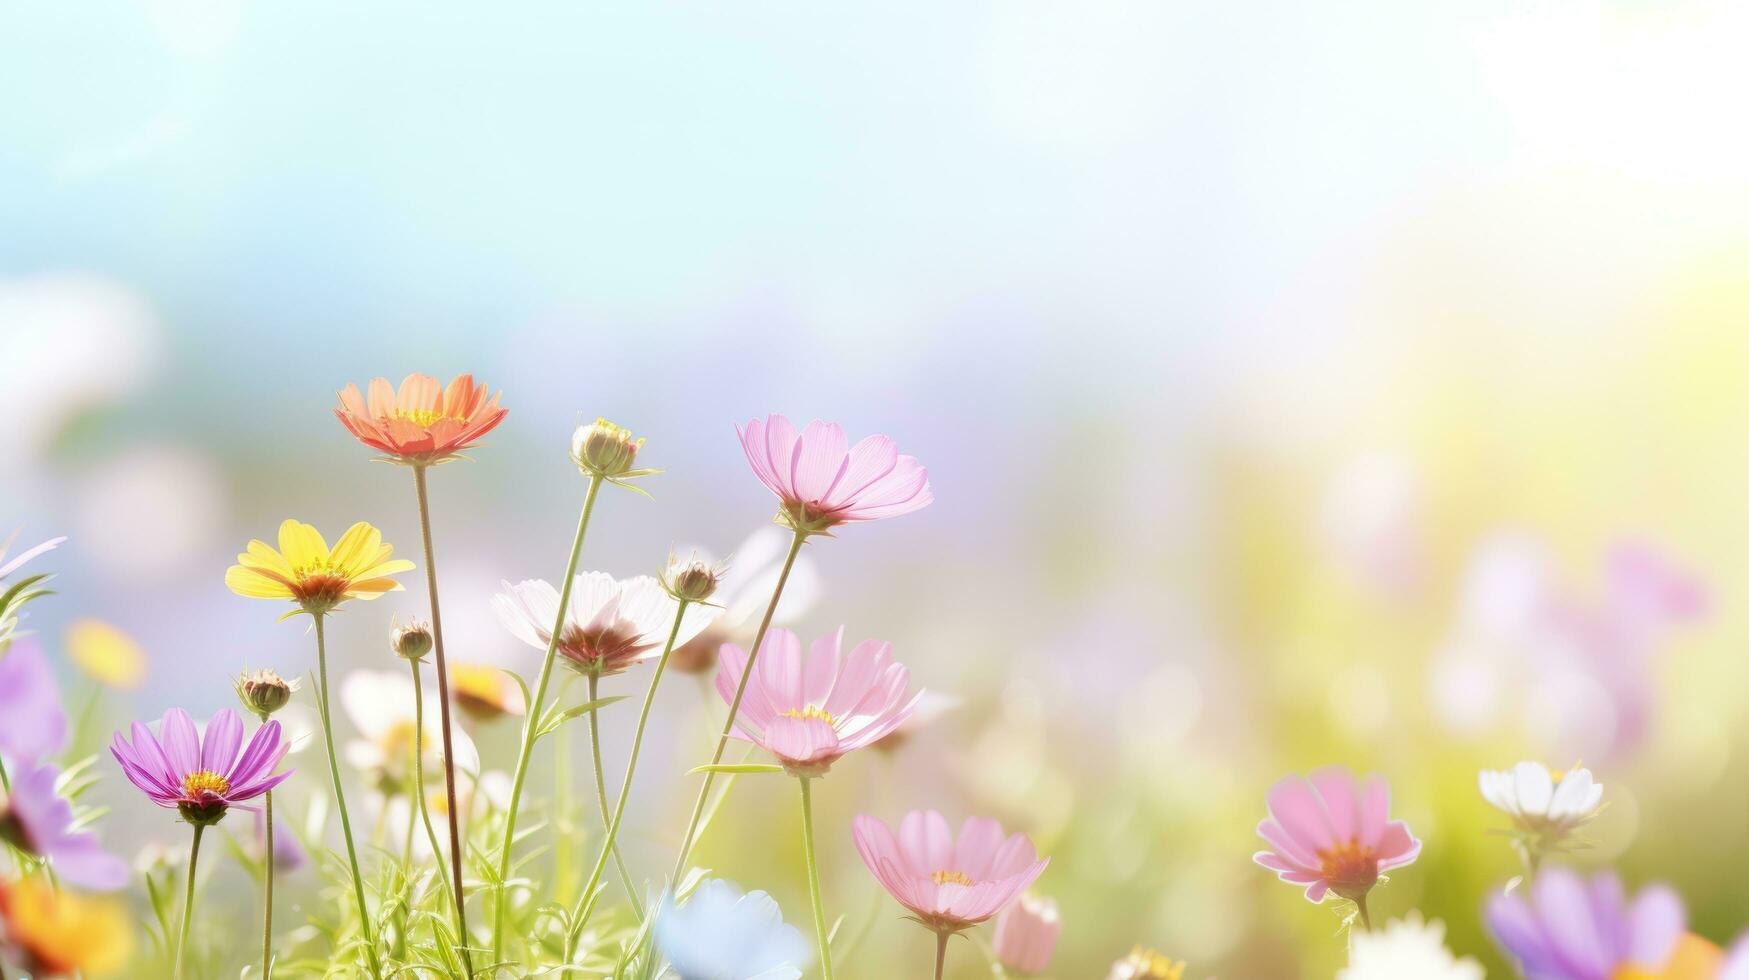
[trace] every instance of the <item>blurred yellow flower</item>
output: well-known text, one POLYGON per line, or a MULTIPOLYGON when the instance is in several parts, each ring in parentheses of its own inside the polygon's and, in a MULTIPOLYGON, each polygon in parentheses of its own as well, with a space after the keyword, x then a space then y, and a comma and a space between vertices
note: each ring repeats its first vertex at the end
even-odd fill
POLYGON ((127 963, 132 944, 128 919, 121 905, 112 901, 81 898, 63 890, 53 890, 29 879, 0 887, 0 920, 4 920, 6 943, 18 953, 32 972, 46 977, 71 975, 76 972, 98 974, 111 973, 127 963))
POLYGON ((1182 961, 1174 961, 1156 951, 1138 946, 1132 950, 1129 956, 1113 965, 1107 980, 1182 980, 1186 964, 1182 961))
POLYGON ((525 711, 521 689, 502 671, 492 666, 468 663, 455 663, 450 666, 450 684, 452 701, 476 721, 488 722, 508 714, 521 715, 525 711))
POLYGON ((352 524, 331 550, 315 527, 288 519, 279 526, 279 550, 254 539, 226 574, 226 584, 240 596, 290 600, 312 615, 322 615, 349 598, 373 599, 385 592, 399 590, 403 587, 390 576, 414 568, 409 560, 390 560, 393 548, 383 542, 379 531, 366 522, 352 524))
POLYGON ((94 619, 83 619, 70 624, 65 631, 65 644, 68 655, 75 665, 89 677, 109 687, 123 689, 136 689, 143 680, 147 667, 145 654, 131 637, 113 625, 94 619))

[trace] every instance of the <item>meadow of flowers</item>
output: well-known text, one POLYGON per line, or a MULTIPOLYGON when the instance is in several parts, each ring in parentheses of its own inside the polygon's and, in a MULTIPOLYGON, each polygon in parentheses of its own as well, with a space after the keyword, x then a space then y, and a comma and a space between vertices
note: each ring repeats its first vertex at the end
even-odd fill
MULTIPOLYGON (((81 705, 62 691, 57 655, 28 626, 38 604, 81 602, 50 591, 59 537, 0 558, 0 928, 0 977, 580 977, 774 980, 806 976, 1203 978, 1210 972, 1145 944, 1102 951, 1095 965, 1061 963, 1057 947, 1111 911, 1092 901, 1060 902, 1053 884, 1076 871, 1037 847, 1029 830, 922 795, 841 821, 820 816, 815 801, 858 788, 837 766, 851 754, 884 753, 928 727, 952 696, 915 685, 904 649, 839 627, 810 637, 787 629, 798 591, 830 610, 805 556, 813 548, 851 549, 935 499, 926 467, 883 434, 851 442, 839 424, 769 415, 735 427, 751 478, 776 497, 777 543, 760 534, 724 561, 677 551, 632 578, 589 569, 591 526, 628 519, 660 478, 636 433, 603 419, 577 426, 568 453, 578 472, 576 525, 564 552, 543 556, 551 576, 504 583, 487 599, 506 633, 526 649, 522 668, 498 670, 447 658, 433 509, 442 505, 443 464, 467 460, 508 417, 498 395, 464 374, 451 382, 417 375, 342 389, 334 413, 346 433, 384 463, 379 479, 409 482, 421 540, 396 546, 368 521, 325 531, 292 517, 244 547, 221 579, 238 601, 259 600, 259 630, 299 630, 308 648, 307 670, 291 677, 243 662, 200 661, 180 682, 234 687, 238 705, 199 718, 178 706, 155 718, 107 720, 96 710, 103 688, 142 669, 129 642, 93 622, 66 647, 78 670, 99 682, 81 705), (745 782, 784 783, 796 836, 735 881, 697 859, 707 836, 730 839, 777 818, 733 803, 745 782), (713 726, 688 769, 639 765, 648 732, 672 724, 657 711, 657 689, 676 675, 702 678, 713 726), (331 679, 329 629, 334 617, 368 617, 385 593, 424 590, 421 618, 376 623, 378 665, 331 679), (653 865, 624 853, 629 799, 677 788, 686 802, 669 860, 653 865), (821 858, 859 857, 880 906, 865 914, 822 888, 821 858), (177 829, 178 852, 121 856, 105 844, 113 826, 155 822, 177 829), (254 884, 251 931, 203 889, 218 863, 233 863, 254 884), (915 944, 876 952, 863 939, 870 916, 909 919, 915 944), (324 881, 318 902, 275 903, 275 879, 313 867, 324 881), (91 805, 87 792, 112 777, 138 791, 119 806, 91 805), (79 731, 109 723, 107 751, 78 753, 79 731), (536 752, 581 728, 588 755, 536 752), (290 815, 274 799, 301 785, 308 804, 290 815), (610 729, 629 747, 620 758, 603 751, 610 729), (807 897, 779 907, 775 890, 807 897)), ((1335 913, 1319 941, 1340 949, 1339 980, 1478 980, 1484 965, 1448 948, 1448 930, 1484 928, 1503 964, 1527 980, 1749 980, 1749 941, 1709 940, 1690 928, 1682 897, 1669 885, 1625 878, 1590 856, 1593 824, 1615 799, 1590 768, 1532 761, 1445 776, 1494 813, 1485 849, 1511 869, 1476 906, 1442 919, 1388 896, 1391 880, 1438 862, 1399 811, 1391 772, 1357 776, 1342 760, 1255 787, 1256 879, 1272 874, 1335 913)), ((1617 735, 1636 731, 1634 658, 1664 631, 1701 615, 1709 596, 1689 574, 1646 546, 1624 546, 1611 557, 1602 607, 1516 604, 1534 561, 1505 543, 1480 560, 1472 629, 1609 637, 1619 648, 1617 735)), ((1396 553, 1370 554, 1391 578, 1396 553)))

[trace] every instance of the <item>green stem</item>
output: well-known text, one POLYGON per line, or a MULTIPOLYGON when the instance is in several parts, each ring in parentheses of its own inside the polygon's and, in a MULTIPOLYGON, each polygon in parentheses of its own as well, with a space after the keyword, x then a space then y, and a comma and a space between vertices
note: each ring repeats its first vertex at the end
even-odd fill
MULTIPOLYGON (((264 795, 264 839, 265 843, 264 858, 264 903, 262 949, 262 979, 267 980, 271 979, 273 901, 275 868, 274 862, 272 791, 268 790, 264 795)), ((265 723, 266 717, 263 713, 262 718, 265 723)))
MULTIPOLYGON (((797 530, 783 565, 771 599, 759 625, 747 662, 741 676, 710 763, 712 767, 719 766, 734 728, 740 706, 752 674, 765 636, 798 554, 808 535, 805 531, 797 530)), ((671 878, 673 885, 677 887, 690 855, 716 773, 713 769, 706 772, 671 878)))
POLYGON ((508 902, 507 892, 510 863, 521 793, 526 777, 546 692, 550 682, 558 644, 568 615, 570 594, 590 518, 601 483, 601 477, 591 476, 560 591, 557 614, 531 705, 527 706, 523 736, 509 801, 497 875, 499 891, 495 905, 493 939, 493 962, 502 961, 504 912, 508 902))
POLYGON ((935 980, 943 980, 947 948, 951 933, 945 930, 937 932, 937 946, 935 968, 935 980))
POLYGON ((1355 900, 1359 917, 1364 929, 1369 932, 1373 930, 1367 903, 1367 898, 1365 894, 1361 894, 1355 900))
POLYGON ((345 842, 354 891, 360 917, 360 925, 372 977, 381 979, 381 971, 372 933, 370 916, 359 866, 335 749, 329 691, 323 614, 313 614, 317 644, 318 664, 319 707, 331 777, 345 842))
POLYGON ((809 777, 803 776, 798 779, 801 797, 803 842, 809 881, 810 895, 820 955, 823 980, 832 980, 830 943, 826 925, 814 843, 810 781, 809 777))
MULTIPOLYGON (((610 811, 605 783, 599 729, 599 711, 591 711, 588 716, 588 725, 598 802, 604 835, 608 833, 613 821, 610 811)), ((628 899, 634 908, 642 909, 642 901, 633 885, 630 874, 614 839, 610 837, 606 839, 628 899)), ((588 677, 588 699, 593 702, 599 698, 598 688, 599 675, 591 673, 588 677)))
POLYGON ((643 703, 620 792, 611 818, 608 822, 603 845, 590 877, 578 899, 578 907, 572 916, 573 926, 567 941, 567 950, 581 934, 595 905, 591 898, 604 872, 610 850, 615 849, 617 837, 629 795, 642 741, 658 687, 662 679, 689 604, 688 600, 679 600, 672 628, 660 658, 657 663, 643 703))
POLYGON ((195 824, 193 830, 183 910, 175 956, 173 976, 176 980, 181 980, 194 899, 198 856, 205 825, 195 824))
POLYGON ((11 788, 10 781, 5 767, 3 759, 0 759, 0 789, 10 794, 11 788))
MULTIPOLYGON (((441 848, 430 817, 423 790, 425 783, 423 772, 423 705, 422 682, 418 661, 409 661, 413 676, 415 708, 414 787, 413 804, 424 827, 428 841, 434 855, 441 854, 441 848)), ((444 888, 446 902, 454 903, 449 876, 440 874, 438 877, 444 888)))
POLYGON ((426 465, 415 464, 414 471, 431 613, 435 670, 438 688, 445 787, 449 818, 450 869, 453 886, 451 896, 455 913, 458 941, 464 964, 465 975, 472 980, 473 973, 468 946, 470 941, 466 923, 460 830, 461 823, 456 790, 449 687, 435 564, 426 476, 426 465))
MULTIPOLYGON (((554 883, 555 897, 559 904, 568 905, 571 899, 574 831, 572 820, 573 813, 571 769, 571 733, 562 727, 554 736, 554 806, 553 827, 555 834, 555 866, 554 883)), ((568 675, 560 682, 557 698, 562 703, 566 698, 569 685, 576 675, 568 675)))

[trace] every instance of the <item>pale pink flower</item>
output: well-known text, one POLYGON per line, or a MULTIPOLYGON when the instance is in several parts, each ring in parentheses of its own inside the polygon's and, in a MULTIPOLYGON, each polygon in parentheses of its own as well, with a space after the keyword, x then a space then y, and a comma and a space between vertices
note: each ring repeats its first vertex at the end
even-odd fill
POLYGON ((1291 775, 1274 784, 1266 797, 1270 816, 1261 821, 1257 831, 1274 849, 1256 852, 1255 862, 1278 873, 1282 881, 1304 886, 1307 899, 1320 903, 1327 892, 1361 902, 1383 872, 1413 863, 1422 847, 1404 822, 1389 820, 1390 789, 1383 779, 1375 775, 1359 782, 1346 767, 1332 766, 1313 771, 1306 779, 1291 775))
POLYGON ((853 821, 853 838, 863 861, 885 890, 927 927, 940 932, 958 932, 993 917, 1032 884, 1046 868, 1049 858, 1038 858, 1030 840, 1020 832, 1006 837, 1000 824, 988 818, 967 818, 955 840, 944 817, 937 811, 912 811, 903 818, 897 836, 883 821, 862 814, 853 821))
POLYGON ((869 436, 851 447, 840 425, 815 420, 798 434, 786 416, 774 414, 763 420, 753 419, 738 431, 746 455, 757 477, 781 500, 779 522, 801 532, 822 533, 837 525, 896 516, 920 509, 933 501, 925 467, 914 457, 899 454, 894 441, 885 436, 869 436))
MULTIPOLYGON (((862 641, 846 656, 841 655, 843 627, 816 640, 804 657, 798 635, 788 630, 770 629, 762 645, 737 718, 737 737, 768 749, 793 775, 822 776, 841 756, 880 739, 894 731, 913 711, 921 694, 908 692, 909 669, 891 659, 891 643, 872 640, 862 641)), ((735 644, 724 644, 715 683, 725 702, 731 704, 748 660, 748 653, 735 644)))
POLYGON ((999 914, 995 926, 993 948, 999 962, 1010 972, 1022 975, 1040 974, 1047 968, 1057 943, 1061 926, 1055 901, 1046 897, 1023 895, 999 914))

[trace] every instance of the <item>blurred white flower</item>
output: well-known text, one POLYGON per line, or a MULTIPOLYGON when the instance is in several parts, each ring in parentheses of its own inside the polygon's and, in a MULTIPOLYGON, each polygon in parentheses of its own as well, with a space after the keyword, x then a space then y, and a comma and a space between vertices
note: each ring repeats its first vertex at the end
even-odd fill
POLYGON ((227 497, 219 467, 203 453, 185 447, 157 446, 131 449, 101 463, 81 481, 77 494, 77 534, 83 548, 103 572, 117 579, 148 575, 161 577, 208 559, 216 544, 215 533, 226 524, 227 497))
POLYGON ((1480 792, 1490 804, 1510 816, 1519 829, 1532 833, 1564 833, 1589 821, 1599 812, 1604 786, 1595 782, 1589 770, 1577 766, 1565 772, 1556 772, 1534 761, 1521 761, 1509 771, 1483 770, 1479 775, 1480 792))
POLYGON ((1426 546, 1424 520, 1424 490, 1419 474, 1407 460, 1391 456, 1378 455, 1357 458, 1340 469, 1331 479, 1325 491, 1322 512, 1322 528, 1325 544, 1332 558, 1361 583, 1382 594, 1399 597, 1418 589, 1425 577, 1426 546))
MULTIPOLYGON (((360 737, 348 743, 343 752, 348 763, 380 780, 383 787, 390 792, 403 792, 410 779, 415 729, 413 683, 406 673, 357 670, 346 676, 341 685, 340 700, 360 737)), ((423 693, 423 766, 426 783, 442 782, 442 750, 438 700, 431 684, 423 693)), ((479 757, 472 741, 460 727, 453 727, 452 736, 458 770, 479 772, 479 757)))
POLYGON ((1406 918, 1391 921, 1381 929, 1355 932, 1352 936, 1349 965, 1337 973, 1336 980, 1481 980, 1484 974, 1482 966, 1471 958, 1457 959, 1444 943, 1444 925, 1441 921, 1424 922, 1418 912, 1411 911, 1406 918))
MULTIPOLYGON (((676 649, 671 657, 670 668, 685 673, 704 673, 714 668, 719 647, 726 642, 750 644, 758 623, 770 601, 793 535, 774 527, 766 527, 751 534, 729 558, 713 601, 722 607, 722 614, 706 629, 676 649)), ((796 560, 772 620, 772 626, 784 626, 801 619, 817 601, 822 591, 817 569, 807 555, 800 555, 796 560)), ((714 559, 705 548, 685 548, 680 551, 708 563, 714 559)))
POLYGON ((743 894, 736 885, 720 879, 710 879, 700 884, 684 905, 676 907, 670 898, 665 898, 654 927, 656 944, 670 964, 669 976, 684 980, 798 980, 811 957, 809 944, 795 927, 784 923, 778 904, 762 890, 743 894))

